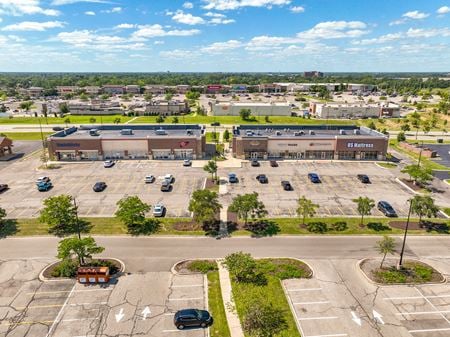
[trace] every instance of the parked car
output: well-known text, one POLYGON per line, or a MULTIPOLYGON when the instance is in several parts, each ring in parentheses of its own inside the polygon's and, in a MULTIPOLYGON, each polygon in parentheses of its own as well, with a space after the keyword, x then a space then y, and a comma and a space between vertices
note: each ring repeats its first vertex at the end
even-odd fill
POLYGON ((163 217, 165 213, 165 206, 162 204, 156 204, 153 209, 153 216, 156 217, 163 217))
POLYGON ((314 173, 308 173, 308 177, 311 182, 316 183, 320 183, 321 181, 318 174, 314 173))
POLYGON ((254 159, 251 161, 251 165, 252 167, 256 167, 260 166, 260 162, 259 164, 258 160, 254 159))
POLYGON ((233 173, 229 173, 228 175, 228 179, 229 183, 237 183, 238 181, 237 175, 233 173))
POLYGON ((6 184, 0 184, 0 193, 1 193, 9 189, 8 185, 6 184))
POLYGON ((220 126, 220 122, 214 122, 209 125, 213 126, 220 126))
POLYGON ((168 182, 169 184, 173 183, 175 178, 174 177, 174 176, 170 174, 166 174, 164 177, 164 180, 168 182))
POLYGON ((153 183, 155 181, 155 177, 152 175, 147 175, 146 177, 145 175, 144 182, 147 183, 153 183))
POLYGON ((56 126, 58 127, 53 127, 52 130, 55 131, 61 131, 65 129, 62 127, 60 127, 56 126))
POLYGON ((293 190, 292 186, 289 181, 281 181, 281 184, 283 188, 285 191, 289 191, 293 190))
POLYGON ((107 168, 113 167, 115 164, 115 162, 111 160, 106 160, 104 163, 104 167, 107 168))
POLYGON ((370 180, 368 176, 364 174, 358 174, 357 176, 358 180, 365 184, 371 183, 370 182, 370 180))
POLYGON ((209 312, 205 310, 193 309, 184 309, 176 312, 174 319, 174 323, 177 328, 181 330, 187 327, 200 327, 205 328, 213 324, 213 319, 209 312))
POLYGON ((96 182, 93 187, 93 190, 96 192, 100 192, 104 191, 107 186, 105 182, 96 182))
POLYGON ((396 211, 394 209, 387 201, 379 201, 377 205, 378 210, 380 210, 385 216, 390 217, 397 217, 396 211))
POLYGON ((271 161, 270 162, 270 166, 273 167, 278 167, 278 163, 274 160, 273 160, 271 161))
POLYGON ((256 179, 261 183, 268 183, 268 179, 266 175, 265 174, 261 174, 257 176, 256 179))
POLYGON ((192 165, 192 161, 189 159, 185 159, 183 162, 183 166, 187 167, 192 165))
POLYGON ((38 191, 42 192, 47 191, 53 187, 52 183, 50 182, 52 181, 48 181, 46 182, 41 182, 37 184, 37 187, 38 191))
POLYGON ((164 192, 168 192, 171 191, 172 187, 171 183, 169 182, 170 181, 164 180, 161 185, 161 189, 160 190, 164 192))
POLYGON ((46 176, 41 176, 43 177, 39 177, 36 181, 36 184, 45 183, 50 182, 51 180, 50 178, 46 176))

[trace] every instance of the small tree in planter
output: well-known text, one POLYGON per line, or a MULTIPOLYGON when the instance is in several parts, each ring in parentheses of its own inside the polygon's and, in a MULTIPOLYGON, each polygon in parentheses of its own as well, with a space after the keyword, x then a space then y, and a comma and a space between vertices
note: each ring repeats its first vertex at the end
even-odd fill
POLYGON ((377 242, 377 246, 376 247, 380 254, 384 254, 380 265, 380 269, 382 269, 383 265, 384 262, 387 254, 389 254, 393 255, 395 251, 395 242, 394 238, 384 235, 382 239, 377 242))
POLYGON ((76 237, 70 237, 60 241, 58 247, 58 253, 57 257, 63 260, 70 260, 75 257, 76 257, 80 266, 85 265, 86 259, 91 258, 93 254, 98 254, 103 252, 105 248, 98 246, 95 241, 92 237, 87 237, 80 239, 76 237))
POLYGON ((255 192, 250 194, 238 195, 233 199, 231 204, 229 207, 229 211, 237 213, 238 217, 245 220, 244 221, 247 227, 249 216, 253 219, 260 219, 264 217, 267 213, 265 206, 258 198, 258 193, 255 192))
POLYGON ((189 205, 189 211, 194 213, 194 220, 197 222, 210 222, 215 220, 215 217, 222 207, 218 200, 218 195, 216 192, 208 190, 198 190, 193 192, 189 205))
POLYGON ((438 212, 439 212, 439 208, 435 205, 434 200, 430 196, 426 196, 416 195, 411 199, 412 207, 412 212, 418 216, 419 216, 419 224, 423 223, 422 222, 422 217, 436 217, 438 212))
POLYGON ((218 168, 217 164, 215 160, 210 160, 205 166, 204 164, 203 170, 211 174, 211 177, 213 181, 217 180, 217 172, 218 168))
POLYGON ((358 212, 361 216, 361 225, 364 225, 364 217, 365 215, 369 215, 371 214, 371 210, 375 207, 375 202, 374 200, 367 197, 358 197, 357 199, 353 199, 353 202, 357 203, 357 210, 358 212))

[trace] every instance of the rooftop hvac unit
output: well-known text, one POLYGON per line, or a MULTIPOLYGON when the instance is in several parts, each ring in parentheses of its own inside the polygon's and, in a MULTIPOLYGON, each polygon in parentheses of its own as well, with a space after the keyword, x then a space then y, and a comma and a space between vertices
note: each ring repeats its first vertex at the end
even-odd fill
POLYGON ((248 131, 250 130, 246 131, 246 136, 253 136, 253 131, 248 131))
POLYGON ((188 130, 186 131, 187 135, 193 135, 193 131, 192 130, 188 130))
POLYGON ((309 135, 315 135, 315 132, 313 130, 309 130, 309 135))
POLYGON ((276 131, 276 136, 281 136, 282 132, 281 134, 281 131, 276 131))
POLYGON ((98 129, 93 129, 89 130, 89 135, 92 136, 99 136, 98 129))
POLYGON ((133 133, 132 129, 123 129, 120 131, 121 135, 132 135, 133 133))
POLYGON ((294 132, 294 136, 300 136, 304 135, 304 132, 302 131, 296 131, 298 132, 294 132))
POLYGON ((341 135, 345 135, 346 134, 345 130, 341 129, 340 131, 339 129, 339 134, 341 135))
POLYGON ((360 135, 360 130, 356 129, 354 131, 355 136, 356 135, 360 135))
POLYGON ((155 131, 156 135, 165 135, 167 134, 165 130, 161 128, 156 130, 155 131))

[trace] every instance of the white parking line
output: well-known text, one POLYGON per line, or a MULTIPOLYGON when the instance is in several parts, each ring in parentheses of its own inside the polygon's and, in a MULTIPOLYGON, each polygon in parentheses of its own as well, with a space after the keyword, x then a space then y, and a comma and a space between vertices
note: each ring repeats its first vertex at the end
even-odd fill
MULTIPOLYGON (((64 305, 62 304, 50 304, 48 305, 42 305, 23 307, 17 307, 16 309, 20 310, 29 309, 46 308, 61 307, 64 305)), ((66 305, 71 307, 78 306, 97 305, 104 305, 108 303, 106 302, 99 302, 95 303, 88 303, 70 304, 66 305)))
POLYGON ((65 291, 53 291, 43 292, 27 293, 27 295, 31 295, 48 294, 53 294, 64 293, 83 292, 103 291, 111 291, 114 289, 110 288, 102 288, 98 289, 85 289, 65 291))
POLYGON ((338 319, 338 317, 336 316, 325 316, 323 317, 302 317, 304 318, 300 317, 298 319, 299 321, 314 320, 323 320, 338 319))
POLYGON ((293 292, 310 291, 318 291, 323 289, 320 287, 318 288, 304 288, 296 289, 286 290, 289 292, 293 292))
POLYGON ((446 295, 437 295, 421 296, 417 296, 399 297, 387 297, 382 299, 385 300, 401 300, 406 299, 404 300, 411 299, 423 299, 424 297, 427 298, 450 298, 450 294, 446 295))
POLYGON ((343 337, 348 336, 348 335, 344 333, 342 334, 332 334, 322 335, 318 335, 310 336, 312 335, 304 336, 305 337, 343 337))
POLYGON ((178 298, 170 299, 170 298, 167 300, 172 301, 181 301, 196 300, 203 300, 203 298, 202 297, 198 297, 196 298, 178 298))
POLYGON ((196 285, 175 285, 171 287, 173 288, 182 288, 197 287, 203 287, 203 284, 200 284, 196 285))
POLYGON ((420 333, 425 332, 423 333, 429 332, 433 332, 446 331, 450 331, 450 328, 442 328, 438 329, 428 329, 414 330, 410 330, 407 332, 412 333, 420 333))
MULTIPOLYGON (((423 294, 417 287, 414 287, 419 294, 425 299, 428 304, 430 304, 433 309, 437 312, 439 311, 431 301, 426 297, 423 294)), ((445 321, 449 324, 450 324, 450 321, 444 314, 440 313, 440 314, 445 321)))
POLYGON ((47 337, 51 336, 53 332, 56 325, 57 324, 58 324, 61 319, 61 318, 63 311, 69 300, 74 291, 77 284, 75 283, 72 288, 69 294, 60 310, 57 315, 55 319, 47 333, 46 336, 47 337))
POLYGON ((439 314, 450 313, 450 310, 446 310, 444 311, 436 311, 418 312, 404 312, 396 313, 396 315, 418 315, 435 314, 439 314))
POLYGON ((322 304, 326 304, 331 302, 329 301, 317 301, 315 302, 295 302, 292 304, 297 305, 307 305, 322 304))

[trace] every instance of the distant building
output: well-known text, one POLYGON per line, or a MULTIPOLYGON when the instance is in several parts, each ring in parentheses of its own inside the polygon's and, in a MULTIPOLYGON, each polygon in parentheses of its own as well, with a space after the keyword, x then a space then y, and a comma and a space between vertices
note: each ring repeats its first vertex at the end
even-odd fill
POLYGON ((70 102, 68 105, 69 110, 71 115, 119 115, 123 114, 124 110, 120 106, 119 102, 110 102, 98 101, 94 100, 88 103, 86 102, 70 102))
POLYGON ((213 84, 211 85, 207 85, 205 89, 206 94, 214 94, 225 93, 229 92, 229 87, 224 85, 217 84, 213 84))
POLYGON ((351 104, 329 103, 321 104, 323 103, 310 103, 309 113, 317 118, 328 119, 346 119, 369 118, 392 117, 400 117, 400 106, 392 103, 368 104, 351 104))
POLYGON ((158 95, 162 95, 166 93, 166 87, 163 85, 146 85, 144 88, 144 93, 147 94, 158 95))
POLYGON ((77 86, 57 86, 56 88, 59 95, 62 96, 68 94, 74 94, 76 93, 81 89, 77 86))
POLYGON ((18 89, 19 94, 33 98, 37 98, 42 96, 44 92, 44 89, 41 87, 32 87, 28 88, 22 88, 18 89))
POLYGON ((101 92, 101 88, 98 86, 86 86, 86 87, 79 88, 83 90, 84 90, 86 94, 91 95, 97 95, 101 92))
POLYGON ((107 94, 114 95, 120 95, 125 93, 125 87, 121 85, 105 85, 102 87, 102 91, 107 94))
POLYGON ((348 91, 357 92, 371 92, 375 90, 376 88, 376 86, 375 85, 367 84, 349 84, 351 83, 347 84, 347 89, 348 91))
POLYGON ((240 94, 242 93, 246 93, 250 90, 248 90, 248 86, 244 84, 234 84, 236 85, 232 85, 230 91, 232 93, 240 94))
POLYGON ((179 94, 184 94, 190 90, 191 88, 191 86, 189 85, 177 85, 176 88, 176 92, 179 94))
POLYGON ((323 72, 315 71, 307 71, 305 72, 304 73, 304 77, 307 78, 320 78, 324 77, 324 73, 323 72))
POLYGON ((126 88, 125 89, 126 93, 136 95, 140 94, 140 86, 138 85, 128 85, 124 87, 126 88))
POLYGON ((252 116, 291 116, 291 106, 287 103, 250 103, 228 102, 221 102, 212 104, 212 116, 239 116, 242 109, 249 109, 252 116))
POLYGON ((146 105, 145 110, 145 114, 166 116, 173 115, 177 115, 190 112, 190 109, 187 101, 179 102, 181 101, 170 100, 172 101, 153 101, 149 104, 146 105))
POLYGON ((282 86, 276 83, 271 83, 269 84, 260 84, 259 87, 259 92, 268 93, 278 93, 282 92, 282 86))

